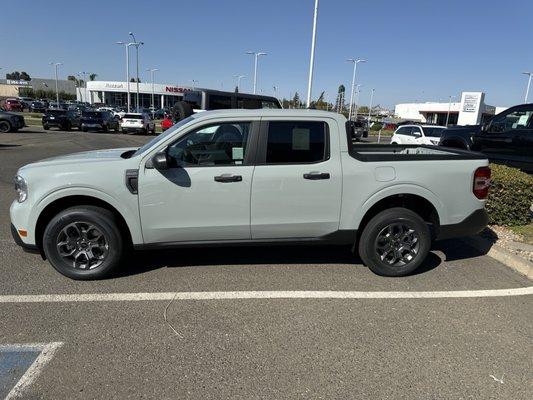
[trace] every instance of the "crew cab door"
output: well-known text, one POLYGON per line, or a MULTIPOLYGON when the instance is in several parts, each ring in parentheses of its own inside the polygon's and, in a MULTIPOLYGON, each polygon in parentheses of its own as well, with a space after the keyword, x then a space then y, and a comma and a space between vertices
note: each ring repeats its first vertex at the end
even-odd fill
POLYGON ((252 183, 251 204, 251 229, 252 239, 270 239, 315 238, 325 236, 338 230, 342 189, 342 173, 340 157, 339 128, 335 120, 306 118, 299 119, 273 118, 263 118, 258 143, 258 155, 252 183))
POLYGON ((150 167, 150 162, 139 171, 139 204, 143 235, 145 243, 206 241, 245 240, 250 239, 250 198, 253 170, 249 156, 259 123, 252 120, 225 121, 207 124, 192 130, 169 145, 166 150, 167 159, 171 162, 168 170, 160 170, 150 167))
POLYGON ((521 162, 526 159, 532 150, 531 145, 531 137, 533 134, 533 106, 529 105, 523 106, 515 107, 494 117, 484 130, 484 131, 474 137, 475 146, 475 150, 480 151, 492 159, 521 162), (527 144, 529 137, 529 147, 527 144))

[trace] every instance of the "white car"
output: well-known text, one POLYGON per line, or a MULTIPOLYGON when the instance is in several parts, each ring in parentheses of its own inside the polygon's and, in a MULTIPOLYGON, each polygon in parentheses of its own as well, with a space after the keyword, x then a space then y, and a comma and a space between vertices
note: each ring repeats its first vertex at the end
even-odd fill
POLYGON ((122 133, 137 133, 149 134, 147 133, 155 134, 155 124, 150 118, 147 114, 141 113, 127 113, 122 117, 121 128, 122 133))
POLYGON ((445 126, 427 125, 406 125, 398 127, 391 138, 391 144, 410 144, 438 145, 441 135, 446 128, 445 126))

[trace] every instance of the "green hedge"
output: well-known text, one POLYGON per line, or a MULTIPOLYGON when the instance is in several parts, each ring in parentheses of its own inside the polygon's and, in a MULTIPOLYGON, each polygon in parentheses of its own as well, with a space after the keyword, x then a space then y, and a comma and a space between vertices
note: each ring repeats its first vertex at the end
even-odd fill
POLYGON ((491 178, 492 182, 486 207, 489 215, 489 223, 491 224, 512 226, 528 224, 531 220, 530 209, 533 199, 533 176, 523 172, 518 169, 496 164, 491 164, 492 175, 491 178))
POLYGON ((370 130, 375 131, 380 131, 378 130, 382 129, 382 124, 377 122, 373 124, 370 128, 370 130))

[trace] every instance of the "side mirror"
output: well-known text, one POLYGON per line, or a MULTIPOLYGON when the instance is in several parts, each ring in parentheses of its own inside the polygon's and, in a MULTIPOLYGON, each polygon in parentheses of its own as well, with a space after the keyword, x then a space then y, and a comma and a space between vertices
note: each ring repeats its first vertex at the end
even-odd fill
POLYGON ((153 168, 157 169, 158 170, 165 170, 169 169, 170 163, 169 157, 168 156, 166 152, 161 152, 154 155, 151 160, 153 168))

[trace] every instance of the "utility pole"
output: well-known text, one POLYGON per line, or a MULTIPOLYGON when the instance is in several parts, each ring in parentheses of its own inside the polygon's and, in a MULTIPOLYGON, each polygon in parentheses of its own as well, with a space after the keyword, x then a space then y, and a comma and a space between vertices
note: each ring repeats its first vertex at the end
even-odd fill
POLYGON ((129 47, 135 44, 133 43, 128 43, 120 41, 119 42, 115 42, 120 45, 124 45, 126 53, 126 72, 127 94, 127 111, 129 114, 131 107, 130 84, 129 69, 129 47))
POLYGON ((449 103, 447 115, 446 120, 446 127, 448 127, 450 113, 451 105, 452 96, 449 96, 449 103))
POLYGON ((312 83, 313 79, 314 61, 315 50, 316 40, 316 36, 317 20, 318 12, 319 0, 315 0, 314 13, 313 22, 312 39, 309 70, 308 84, 307 97, 307 108, 309 108, 311 101, 312 83))
POLYGON ((527 103, 528 101, 529 92, 532 78, 533 72, 524 72, 522 73, 529 76, 528 81, 526 92, 525 96, 524 103, 527 103))
POLYGON ((58 109, 59 107, 59 99, 58 80, 58 68, 60 65, 64 65, 62 63, 58 63, 50 62, 50 65, 54 66, 55 72, 55 80, 56 98, 56 103, 58 109))
POLYGON ((133 44, 136 48, 136 90, 137 94, 136 103, 136 111, 139 112, 139 46, 144 45, 144 42, 137 42, 133 32, 129 32, 129 35, 132 36, 133 40, 134 40, 133 44))
POLYGON ((263 52, 261 52, 247 51, 246 54, 254 55, 254 70, 253 89, 253 94, 256 94, 257 84, 257 77, 258 61, 258 57, 263 55, 267 55, 267 53, 263 52))
POLYGON ((372 89, 371 92, 370 103, 368 116, 368 120, 367 122, 368 128, 370 127, 371 111, 372 110, 373 98, 375 90, 376 89, 372 89))
POLYGON ((156 117, 155 116, 155 102, 154 83, 154 73, 160 69, 154 68, 146 70, 151 73, 151 87, 152 91, 151 96, 152 118, 156 117))
POLYGON ((349 59, 345 60, 348 62, 352 62, 354 64, 353 66, 353 70, 351 88, 350 102, 349 109, 349 115, 348 120, 351 120, 352 118, 353 101, 355 85, 356 74, 357 68, 357 64, 362 62, 366 62, 366 60, 360 59, 349 59))

